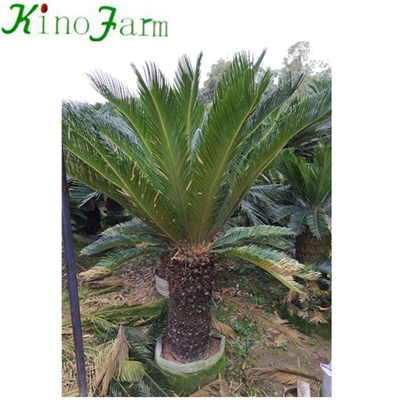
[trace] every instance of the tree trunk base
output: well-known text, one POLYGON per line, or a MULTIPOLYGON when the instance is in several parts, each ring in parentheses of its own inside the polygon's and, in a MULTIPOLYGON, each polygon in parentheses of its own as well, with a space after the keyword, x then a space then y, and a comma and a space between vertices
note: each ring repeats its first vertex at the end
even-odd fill
POLYGON ((174 359, 166 336, 160 336, 157 341, 155 353, 155 361, 158 367, 168 378, 173 387, 174 391, 178 394, 188 396, 206 385, 214 381, 220 377, 224 379, 226 366, 225 351, 225 339, 222 335, 214 334, 210 338, 210 351, 206 359, 187 363, 182 363, 174 359))
POLYGON ((169 303, 168 326, 167 334, 172 353, 175 358, 180 361, 186 363, 204 359, 207 355, 208 351, 212 320, 211 313, 211 306, 212 294, 214 283, 214 265, 212 256, 204 254, 192 260, 174 258, 169 261, 167 268, 167 278, 169 286, 169 295, 170 299, 169 303))

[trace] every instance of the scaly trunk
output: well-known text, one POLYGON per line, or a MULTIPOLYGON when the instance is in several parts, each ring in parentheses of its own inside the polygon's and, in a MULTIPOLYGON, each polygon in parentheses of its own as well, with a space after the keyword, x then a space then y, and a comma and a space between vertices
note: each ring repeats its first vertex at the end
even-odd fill
POLYGON ((163 253, 156 261, 156 272, 157 276, 163 279, 166 279, 166 268, 168 260, 169 254, 170 253, 163 253))
POLYGON ((306 263, 310 264, 319 262, 325 260, 330 257, 331 251, 331 235, 326 236, 321 238, 320 240, 313 236, 311 232, 307 226, 305 231, 300 235, 296 239, 296 259, 301 263, 306 263))
POLYGON ((110 197, 106 197, 105 205, 106 207, 106 211, 107 215, 112 216, 123 216, 124 214, 124 207, 122 206, 117 202, 111 198, 110 197))
POLYGON ((193 260, 183 260, 175 258, 170 260, 167 267, 167 276, 170 294, 168 324, 167 335, 172 354, 177 360, 186 363, 203 359, 207 357, 209 350, 209 344, 212 318, 211 315, 211 306, 212 292, 214 284, 214 264, 212 256, 205 254, 193 260))

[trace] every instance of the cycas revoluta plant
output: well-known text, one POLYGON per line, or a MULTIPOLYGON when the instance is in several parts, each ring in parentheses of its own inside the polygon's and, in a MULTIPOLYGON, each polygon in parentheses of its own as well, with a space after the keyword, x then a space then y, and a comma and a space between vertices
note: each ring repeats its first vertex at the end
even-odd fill
POLYGON ((132 65, 138 83, 138 96, 133 95, 125 85, 105 73, 97 72, 90 76, 93 86, 115 107, 116 116, 100 113, 91 107, 80 104, 65 102, 63 106, 63 141, 67 171, 69 175, 112 198, 138 218, 116 226, 105 232, 100 239, 83 250, 85 254, 115 248, 97 267, 106 274, 133 258, 152 253, 162 254, 168 251, 171 256, 167 265, 170 299, 167 335, 173 356, 184 363, 204 358, 208 352, 211 323, 211 301, 214 282, 214 254, 237 257, 253 263, 270 273, 290 288, 298 291, 302 288, 292 277, 300 265, 284 253, 274 248, 273 238, 290 235, 291 231, 283 227, 259 226, 251 228, 235 227, 221 233, 222 229, 256 180, 291 138, 313 125, 330 118, 331 108, 329 90, 304 98, 288 109, 287 104, 302 78, 282 80, 276 90, 263 97, 273 75, 269 69, 256 76, 266 51, 256 60, 244 53, 235 56, 219 82, 210 111, 198 100, 201 53, 193 67, 186 55, 180 59, 173 84, 169 84, 162 72, 152 63, 146 64, 144 76, 132 65))
POLYGON ((331 249, 330 217, 331 213, 331 146, 320 142, 314 149, 312 162, 297 156, 289 149, 283 150, 278 159, 278 169, 288 181, 292 189, 292 207, 286 208, 290 213, 290 219, 288 225, 296 234, 296 257, 299 262, 312 264, 329 258, 331 249))

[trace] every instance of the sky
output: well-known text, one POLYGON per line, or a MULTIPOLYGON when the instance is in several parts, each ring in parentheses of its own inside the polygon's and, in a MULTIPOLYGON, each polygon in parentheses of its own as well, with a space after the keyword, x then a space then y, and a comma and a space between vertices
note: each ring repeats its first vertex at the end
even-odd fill
MULTIPOLYGON (((264 65, 279 68, 290 46, 299 41, 310 41, 312 51, 311 58, 329 61, 333 71, 334 126, 333 217, 334 284, 340 287, 335 303, 334 337, 340 337, 344 325, 347 339, 334 341, 335 364, 341 366, 334 373, 334 385, 355 372, 351 363, 340 357, 343 347, 362 363, 363 349, 368 347, 371 357, 380 357, 379 349, 370 348, 371 339, 351 327, 381 316, 382 310, 378 303, 368 303, 368 310, 362 310, 359 303, 341 301, 341 292, 359 295, 353 282, 369 282, 371 262, 386 268, 394 261, 383 252, 364 254, 377 248, 391 251, 399 246, 387 234, 387 222, 396 227, 397 212, 388 213, 393 200, 386 200, 375 182, 386 188, 396 180, 388 177, 389 165, 380 173, 376 167, 397 159, 397 147, 392 145, 399 132, 397 121, 390 120, 398 114, 396 102, 387 100, 399 91, 397 76, 398 23, 392 2, 303 0, 189 1, 120 0, 64 1, 48 0, 48 12, 35 11, 31 18, 31 35, 24 35, 21 25, 13 34, 0 33, 0 166, 3 194, 1 201, 3 234, 7 237, 2 252, 2 281, 10 290, 0 291, 0 303, 7 306, 2 318, 7 324, 0 342, 7 343, 11 334, 16 344, 9 350, 25 345, 28 339, 35 343, 26 347, 30 357, 10 354, 9 371, 17 371, 21 361, 27 369, 33 368, 29 361, 45 356, 49 379, 54 382, 46 394, 36 383, 44 381, 32 371, 25 385, 45 399, 59 394, 59 323, 61 224, 60 212, 61 142, 61 99, 95 102, 101 99, 90 85, 86 74, 97 68, 116 76, 130 87, 135 87, 130 62, 141 68, 146 60, 155 62, 171 80, 180 56, 187 53, 193 61, 201 50, 204 54, 202 66, 203 79, 213 63, 243 49, 257 56, 267 47, 264 65), (123 37, 119 32, 123 18, 138 22, 142 17, 168 21, 168 37, 123 37), (99 37, 109 11, 98 12, 103 5, 117 8, 115 19, 120 25, 101 42, 90 41, 88 36, 99 37), (68 16, 81 33, 90 24, 88 34, 55 34, 55 16, 68 16), (381 206, 380 216, 371 216, 366 200, 381 206), (369 234, 367 222, 378 224, 373 234, 369 234), (55 346, 51 354, 43 349, 55 346), (55 316, 49 326, 49 315, 55 316)), ((10 10, 13 0, 2 0, 0 6, 0 28, 11 30, 18 10, 10 10)), ((394 278, 382 282, 385 292, 396 291, 394 278)), ((383 347, 391 346, 391 331, 384 331, 383 347)), ((370 370, 363 370, 364 381, 376 379, 370 370)), ((336 391, 339 399, 349 388, 339 384, 336 391)), ((11 382, 15 374, 10 373, 5 378, 11 382)), ((21 2, 27 9, 34 4, 21 2)), ((386 370, 385 381, 392 371, 386 370)))

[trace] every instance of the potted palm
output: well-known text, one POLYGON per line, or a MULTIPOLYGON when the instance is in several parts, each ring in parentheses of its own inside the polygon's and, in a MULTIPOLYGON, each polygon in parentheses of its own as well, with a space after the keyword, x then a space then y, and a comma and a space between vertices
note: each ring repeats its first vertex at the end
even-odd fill
MULTIPOLYGON (((158 67, 151 63, 146 64, 144 76, 132 65, 137 80, 138 94, 134 95, 126 86, 107 74, 98 71, 89 76, 93 85, 115 109, 115 115, 100 114, 92 106, 64 101, 62 131, 67 173, 90 187, 111 197, 137 218, 106 230, 98 240, 84 249, 82 253, 91 254, 105 250, 112 250, 95 268, 99 275, 108 274, 131 259, 148 254, 169 254, 166 269, 170 300, 166 340, 176 363, 191 364, 207 358, 210 344, 212 295, 214 286, 215 256, 222 255, 249 261, 267 271, 290 288, 298 291, 302 288, 293 278, 300 264, 275 248, 276 238, 292 234, 288 228, 262 225, 253 228, 239 227, 224 230, 225 225, 255 181, 292 137, 329 118, 331 109, 329 89, 289 104, 291 97, 301 83, 301 78, 283 78, 275 91, 266 93, 273 76, 273 71, 260 69, 265 50, 257 60, 244 53, 237 54, 221 78, 210 110, 199 100, 201 53, 194 66, 185 55, 179 61, 173 84, 169 83, 158 67)), ((205 384, 196 374, 199 386, 205 384)))
POLYGON ((331 235, 330 228, 331 206, 331 146, 320 141, 313 150, 311 160, 295 155, 291 149, 286 149, 282 151, 277 159, 278 169, 286 179, 291 189, 291 205, 288 209, 290 216, 288 225, 296 234, 296 257, 299 262, 312 264, 320 262, 329 258, 331 251, 331 235))

